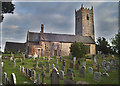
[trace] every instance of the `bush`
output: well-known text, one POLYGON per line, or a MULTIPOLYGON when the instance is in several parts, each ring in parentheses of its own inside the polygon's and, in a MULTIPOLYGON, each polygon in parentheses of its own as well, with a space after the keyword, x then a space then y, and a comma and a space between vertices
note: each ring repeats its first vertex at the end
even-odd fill
POLYGON ((79 43, 75 41, 72 45, 71 43, 70 51, 73 57, 79 58, 86 57, 84 56, 88 53, 88 49, 87 46, 82 43, 79 43))

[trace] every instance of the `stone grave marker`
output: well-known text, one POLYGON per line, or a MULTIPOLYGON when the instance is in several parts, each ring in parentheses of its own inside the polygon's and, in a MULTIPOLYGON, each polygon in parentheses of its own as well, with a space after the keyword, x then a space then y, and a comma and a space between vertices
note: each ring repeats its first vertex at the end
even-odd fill
POLYGON ((60 62, 62 62, 62 57, 60 55, 60 62))
POLYGON ((83 67, 80 67, 79 73, 80 77, 86 78, 85 77, 85 66, 81 66, 83 67))
POLYGON ((14 58, 14 65, 13 63, 14 67, 16 67, 16 62, 14 58))
POLYGON ((58 71, 59 67, 58 65, 54 66, 57 68, 58 71))
POLYGON ((101 79, 101 73, 96 71, 95 73, 94 71, 94 80, 96 81, 100 81, 101 79))
POLYGON ((51 76, 51 84, 60 84, 59 72, 58 71, 55 67, 52 71, 51 76))
POLYGON ((86 62, 83 62, 83 66, 86 67, 86 62))
POLYGON ((69 69, 67 69, 67 75, 66 73, 67 79, 73 80, 73 72, 69 69))
POLYGON ((40 74, 37 74, 37 84, 40 84, 40 74))
POLYGON ((31 69, 29 69, 29 79, 31 76, 31 69))
POLYGON ((78 70, 79 70, 79 66, 78 62, 75 66, 75 69, 78 70))
POLYGON ((21 70, 22 73, 24 73, 24 67, 22 67, 21 70))
POLYGON ((54 64, 52 64, 52 69, 54 69, 54 64))
POLYGON ((8 84, 7 83, 7 74, 8 73, 4 72, 4 85, 8 84))
POLYGON ((18 68, 21 73, 21 66, 18 67, 20 68, 18 68))
POLYGON ((15 85, 16 85, 16 77, 14 73, 11 74, 10 84, 15 85))
POLYGON ((49 74, 50 70, 50 64, 48 62, 46 66, 46 70, 49 74))
POLYGON ((93 74, 93 69, 94 68, 90 67, 88 69, 89 74, 93 74))
POLYGON ((42 71, 41 75, 42 77, 42 84, 46 84, 45 81, 45 75, 46 77, 45 72, 46 71, 42 71))
POLYGON ((64 71, 60 70, 59 72, 59 76, 62 81, 64 78, 64 71))
POLYGON ((43 71, 44 71, 44 67, 43 64, 41 68, 42 70, 43 71))
POLYGON ((105 67, 107 62, 105 61, 107 60, 103 60, 102 65, 104 67, 105 67))
POLYGON ((26 77, 28 74, 28 68, 25 68, 26 77))
POLYGON ((78 59, 78 63, 80 66, 80 61, 78 59))
POLYGON ((66 66, 66 63, 64 59, 63 62, 63 66, 66 66))
POLYGON ((73 68, 73 64, 74 66, 73 62, 70 62, 70 68, 73 68))
POLYGON ((62 68, 62 71, 65 71, 65 66, 62 66, 61 70, 62 68))
POLYGON ((36 78, 36 71, 34 69, 32 72, 32 80, 34 81, 36 78))
POLYGON ((58 64, 58 59, 56 59, 56 64, 58 64))

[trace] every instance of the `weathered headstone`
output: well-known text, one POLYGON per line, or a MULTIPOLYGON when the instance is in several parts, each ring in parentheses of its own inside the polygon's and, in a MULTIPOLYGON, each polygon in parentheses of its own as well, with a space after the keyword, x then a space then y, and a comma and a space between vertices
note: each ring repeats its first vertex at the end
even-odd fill
POLYGON ((41 70, 44 71, 44 66, 42 64, 41 70))
POLYGON ((59 84, 60 82, 58 70, 55 68, 52 70, 51 77, 51 84, 59 84))
POLYGON ((8 73, 4 72, 4 85, 8 84, 7 83, 7 74, 8 73))
POLYGON ((58 59, 56 59, 56 64, 58 64, 58 59))
POLYGON ((53 65, 55 64, 52 64, 52 68, 53 70, 55 66, 53 65))
POLYGON ((59 67, 58 65, 54 66, 57 68, 58 71, 59 67))
POLYGON ((28 74, 28 68, 25 68, 26 77, 28 74))
POLYGON ((42 71, 41 75, 42 77, 42 84, 46 84, 45 81, 45 75, 46 77, 45 72, 46 71, 42 71))
POLYGON ((62 81, 64 78, 64 71, 60 70, 59 72, 59 76, 62 81))
POLYGON ((93 69, 94 68, 90 67, 88 69, 89 74, 93 74, 93 69))
POLYGON ((14 62, 13 66, 16 67, 16 62, 14 58, 14 62))
POLYGON ((107 62, 105 61, 107 60, 103 60, 102 65, 104 67, 105 67, 107 62))
POLYGON ((101 79, 101 73, 96 71, 95 73, 94 71, 94 80, 96 81, 100 81, 101 79))
POLYGON ((60 62, 62 62, 62 57, 60 55, 60 62))
POLYGON ((80 77, 83 77, 84 79, 85 75, 85 66, 82 66, 80 69, 79 73, 80 77))
POLYGON ((66 66, 66 63, 64 59, 63 62, 63 66, 66 66))
POLYGON ((78 63, 80 66, 80 61, 78 59, 78 63))
POLYGON ((83 66, 86 67, 86 62, 83 62, 83 66))
POLYGON ((62 71, 65 71, 65 66, 62 66, 61 70, 62 68, 62 71))
POLYGON ((31 75, 31 69, 29 69, 29 75, 28 75, 30 79, 31 75))
POLYGON ((21 66, 18 67, 20 68, 18 68, 21 73, 21 66))
POLYGON ((16 77, 14 73, 11 74, 10 84, 15 85, 16 85, 16 77))
POLYGON ((78 62, 75 66, 75 69, 78 70, 79 70, 79 66, 78 62))
POLYGON ((73 72, 69 69, 67 69, 67 75, 66 73, 67 79, 73 80, 73 72))
POLYGON ((73 62, 70 62, 70 68, 73 68, 73 64, 74 66, 73 62))
POLYGON ((36 78, 36 71, 34 69, 32 72, 32 80, 34 81, 36 78))
POLYGON ((21 70, 22 73, 24 73, 24 67, 22 67, 21 70))
POLYGON ((50 64, 48 62, 46 66, 46 70, 49 74, 50 70, 50 64))
POLYGON ((40 84, 40 74, 37 74, 37 84, 40 84))

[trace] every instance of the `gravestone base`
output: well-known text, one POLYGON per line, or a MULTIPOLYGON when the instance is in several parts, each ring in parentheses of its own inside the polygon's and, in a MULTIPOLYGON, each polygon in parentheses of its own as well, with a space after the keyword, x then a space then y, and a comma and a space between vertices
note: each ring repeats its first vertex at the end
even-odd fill
POLYGON ((76 82, 77 86, 79 84, 90 84, 88 82, 82 81, 78 81, 76 82))

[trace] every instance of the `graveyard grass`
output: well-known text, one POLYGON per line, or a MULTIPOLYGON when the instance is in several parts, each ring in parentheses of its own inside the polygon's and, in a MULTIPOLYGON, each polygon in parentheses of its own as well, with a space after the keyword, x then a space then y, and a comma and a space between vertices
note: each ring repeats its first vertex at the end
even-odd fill
MULTIPOLYGON (((69 69, 70 69, 74 71, 75 73, 75 77, 72 79, 75 81, 85 81, 89 83, 90 84, 119 84, 119 72, 115 70, 114 72, 114 70, 109 73, 110 76, 108 77, 101 77, 101 81, 99 82, 97 82, 93 80, 94 78, 94 74, 89 74, 88 71, 88 67, 93 67, 92 64, 93 64, 93 60, 86 60, 86 69, 85 78, 80 77, 79 74, 79 70, 77 70, 76 71, 75 66, 73 68, 69 68, 70 66, 70 64, 71 60, 67 58, 69 57, 68 56, 64 57, 64 58, 66 62, 65 71, 66 74, 68 68, 69 69)), ((6 72, 9 79, 10 80, 11 73, 15 73, 17 82, 17 84, 25 84, 24 82, 25 81, 29 82, 27 83, 26 84, 32 84, 34 83, 29 80, 20 72, 18 70, 19 65, 24 66, 24 68, 29 68, 34 69, 34 67, 36 63, 37 62, 33 61, 33 59, 24 58, 26 59, 22 61, 24 61, 24 65, 21 64, 23 63, 18 60, 16 60, 16 67, 13 67, 13 61, 12 63, 8 60, 10 59, 3 59, 4 64, 4 68, 3 73, 6 72)), ((50 60, 50 71, 49 73, 45 72, 46 74, 45 80, 46 84, 50 84, 51 83, 50 78, 50 74, 52 71, 52 64, 55 64, 56 66, 55 62, 56 64, 56 59, 53 58, 55 57, 50 57, 54 59, 50 60)), ((43 64, 46 72, 46 64, 47 60, 42 60, 42 58, 40 58, 39 61, 39 65, 38 65, 40 69, 38 70, 36 70, 36 74, 39 73, 40 75, 40 83, 42 80, 41 71, 41 67, 43 64)), ((58 61, 59 70, 61 70, 62 64, 63 63, 59 61, 59 57, 58 59, 57 57, 58 61)), ((97 58, 97 62, 100 64, 102 64, 102 59, 100 56, 98 60, 97 58)), ((82 66, 82 62, 85 61, 85 58, 81 58, 80 61, 80 66, 82 66)), ((23 57, 19 55, 15 55, 15 58, 21 58, 23 57)), ((60 84, 62 84, 65 82, 62 80, 60 80, 60 84)), ((100 68, 100 72, 103 72, 103 70, 104 69, 100 68)), ((108 57, 105 59, 109 61, 109 57, 108 57)), ((67 78, 65 77, 64 77, 65 79, 67 78)))

